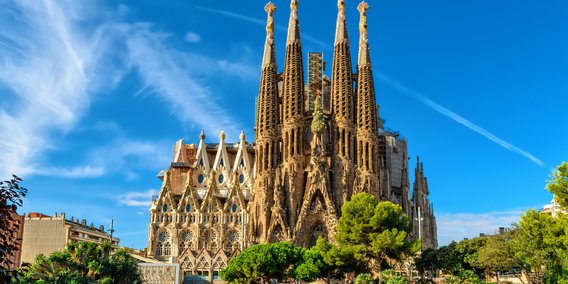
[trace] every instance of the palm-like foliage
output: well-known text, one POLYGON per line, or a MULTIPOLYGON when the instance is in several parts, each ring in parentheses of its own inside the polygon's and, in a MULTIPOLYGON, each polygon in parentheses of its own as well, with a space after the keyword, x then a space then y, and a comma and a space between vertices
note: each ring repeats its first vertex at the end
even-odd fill
POLYGON ((119 284, 136 283, 141 283, 140 274, 138 270, 137 263, 124 249, 113 252, 110 242, 101 244, 86 242, 75 242, 67 245, 65 249, 54 253, 48 256, 39 255, 34 263, 22 271, 23 276, 19 283, 74 283, 78 284, 97 283, 106 284, 115 283, 119 284))

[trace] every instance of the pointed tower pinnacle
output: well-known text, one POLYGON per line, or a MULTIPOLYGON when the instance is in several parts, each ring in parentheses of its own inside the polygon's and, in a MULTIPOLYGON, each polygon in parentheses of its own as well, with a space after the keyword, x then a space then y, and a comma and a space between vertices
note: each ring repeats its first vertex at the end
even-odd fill
MULTIPOLYGON (((262 66, 257 109, 256 133, 255 142, 256 142, 255 153, 254 174, 255 180, 253 198, 250 204, 251 236, 251 241, 256 242, 265 242, 267 238, 268 227, 270 222, 271 211, 268 209, 273 207, 274 173, 278 163, 278 157, 280 154, 280 150, 277 146, 280 138, 280 121, 279 106, 278 83, 274 39, 274 20, 273 16, 276 9, 275 5, 270 2, 264 7, 267 14, 266 36, 262 66)), ((241 144, 244 148, 244 132, 241 135, 241 144)), ((243 154, 246 155, 246 147, 243 154)))
POLYGON ((368 186, 374 195, 380 199, 389 198, 389 186, 381 179, 375 177, 386 177, 387 172, 385 168, 381 166, 379 155, 378 126, 378 115, 375 94, 375 90, 368 45, 367 24, 366 13, 370 5, 363 1, 357 6, 360 13, 360 21, 359 26, 360 34, 357 73, 357 143, 358 147, 357 154, 357 163, 360 170, 362 179, 371 181, 368 186))
POLYGON ((359 4, 358 9, 360 13, 360 22, 359 26, 360 30, 360 35, 358 61, 357 95, 358 103, 358 107, 357 111, 358 117, 358 125, 359 129, 364 129, 370 132, 371 134, 376 135, 377 131, 377 122, 378 118, 376 104, 375 91, 368 43, 367 20, 366 13, 369 7, 369 5, 364 1, 359 4))
POLYGON ((336 132, 336 137, 340 137, 336 151, 338 156, 352 160, 354 152, 354 137, 355 133, 354 128, 355 102, 355 98, 353 94, 353 73, 350 52, 350 47, 347 30, 345 10, 345 0, 338 0, 338 15, 337 19, 332 72, 332 84, 331 88, 332 96, 332 109, 335 121, 336 132))
POLYGON ((297 42, 300 42, 300 34, 298 18, 298 1, 296 0, 292 0, 290 5, 291 11, 289 24, 287 41, 287 45, 297 42))
POLYGON ((276 9, 275 5, 270 2, 264 7, 267 14, 266 39, 265 44, 259 92, 257 120, 256 127, 257 150, 258 170, 263 171, 267 169, 276 167, 276 150, 273 149, 278 139, 279 114, 278 93, 277 71, 274 42, 274 22, 273 15, 276 9))
POLYGON ((271 1, 265 6, 265 10, 268 14, 267 18, 266 35, 266 39, 262 64, 263 69, 271 64, 275 64, 274 36, 274 20, 273 15, 276 9, 276 7, 271 1))
POLYGON ((299 155, 303 153, 304 139, 304 109, 305 105, 304 92, 304 74, 303 61, 298 14, 298 0, 292 0, 290 5, 291 9, 286 47, 286 51, 285 64, 283 76, 282 115, 283 122, 284 152, 284 160, 291 157, 299 155))
POLYGON ((360 13, 360 22, 359 26, 360 32, 359 51, 358 62, 359 67, 366 65, 371 65, 369 50, 368 45, 368 34, 367 19, 366 14, 369 6, 367 2, 364 1, 359 4, 357 9, 360 13))
POLYGON ((348 42, 349 41, 348 36, 346 24, 346 14, 345 16, 346 7, 345 0, 338 0, 338 14, 336 28, 335 45, 339 44, 337 43, 348 42))

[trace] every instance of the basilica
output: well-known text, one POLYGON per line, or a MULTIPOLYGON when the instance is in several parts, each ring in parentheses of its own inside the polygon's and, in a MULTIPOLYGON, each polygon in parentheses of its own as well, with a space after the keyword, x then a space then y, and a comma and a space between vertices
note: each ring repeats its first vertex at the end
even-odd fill
POLYGON ((148 256, 165 262, 179 263, 185 279, 190 283, 192 279, 217 280, 219 270, 225 266, 231 257, 254 243, 284 241, 307 247, 314 245, 319 235, 332 239, 341 211, 341 206, 355 194, 365 192, 372 194, 379 200, 399 203, 414 223, 411 239, 422 239, 423 248, 437 247, 436 224, 433 208, 429 200, 429 189, 422 162, 418 161, 414 170, 414 182, 411 187, 407 140, 397 132, 385 128, 379 115, 367 31, 367 2, 360 3, 357 8, 360 14, 357 59, 352 61, 347 25, 345 0, 339 0, 333 59, 330 77, 324 74, 322 53, 309 53, 307 64, 304 63, 298 14, 298 0, 291 0, 283 71, 279 71, 276 62, 273 16, 277 7, 271 3, 266 4, 267 20, 266 35, 257 103, 254 142, 248 141, 244 132, 232 142, 227 142, 225 133, 220 133, 217 143, 206 143, 203 131, 197 144, 186 143, 183 139, 176 143, 170 168, 158 174, 163 183, 159 194, 152 200, 148 238, 148 256))

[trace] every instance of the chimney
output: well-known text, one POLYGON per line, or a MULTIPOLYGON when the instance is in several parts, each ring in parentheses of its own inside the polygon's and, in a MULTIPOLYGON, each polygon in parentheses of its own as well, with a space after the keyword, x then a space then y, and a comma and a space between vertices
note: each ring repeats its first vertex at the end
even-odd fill
POLYGON ((499 227, 499 234, 502 235, 505 233, 505 228, 503 227, 499 227))
POLYGON ((81 225, 82 227, 86 227, 86 219, 82 219, 81 221, 81 225))
POLYGON ((63 212, 60 213, 60 218, 64 220, 65 220, 65 213, 63 212))
POLYGON ((100 231, 103 232, 104 232, 104 225, 100 225, 99 228, 100 231))

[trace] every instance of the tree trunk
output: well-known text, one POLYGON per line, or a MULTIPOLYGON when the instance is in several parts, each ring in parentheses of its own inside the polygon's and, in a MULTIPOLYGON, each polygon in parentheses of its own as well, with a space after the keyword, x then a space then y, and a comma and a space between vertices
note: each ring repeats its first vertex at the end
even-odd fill
POLYGON ((378 280, 379 278, 378 283, 379 284, 381 284, 382 279, 381 278, 381 262, 379 259, 378 266, 378 273, 379 275, 378 280))
POLYGON ((331 271, 328 271, 327 279, 327 283, 330 284, 331 282, 331 271))

